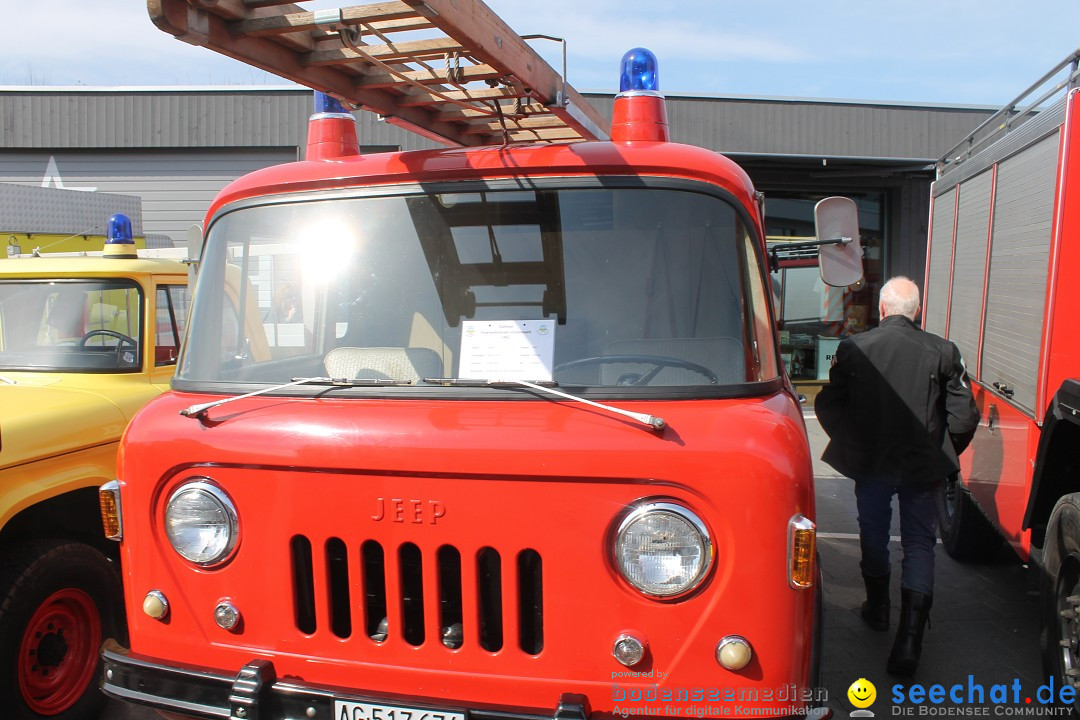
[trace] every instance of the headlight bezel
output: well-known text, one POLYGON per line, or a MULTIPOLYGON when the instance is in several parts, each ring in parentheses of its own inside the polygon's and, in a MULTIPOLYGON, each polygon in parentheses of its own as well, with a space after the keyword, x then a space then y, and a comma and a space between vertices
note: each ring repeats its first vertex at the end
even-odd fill
POLYGON ((630 589, 649 599, 662 602, 667 602, 683 600, 701 590, 712 571, 715 564, 715 546, 709 528, 699 515, 680 502, 669 498, 645 498, 630 505, 617 521, 610 542, 610 557, 616 574, 630 589), (625 570, 622 560, 622 545, 625 534, 632 525, 647 516, 655 513, 662 513, 676 516, 690 525, 697 533, 701 541, 703 561, 701 566, 690 582, 681 589, 670 593, 657 593, 641 587, 634 583, 625 570))
POLYGON ((235 554, 239 544, 240 532, 239 516, 235 504, 225 490, 208 477, 197 476, 185 479, 169 495, 163 507, 162 515, 163 521, 163 530, 170 547, 185 561, 199 568, 217 568, 229 562, 235 554), (170 531, 170 510, 177 499, 185 493, 195 491, 205 493, 225 514, 228 539, 224 546, 210 559, 202 560, 193 557, 181 550, 170 531))

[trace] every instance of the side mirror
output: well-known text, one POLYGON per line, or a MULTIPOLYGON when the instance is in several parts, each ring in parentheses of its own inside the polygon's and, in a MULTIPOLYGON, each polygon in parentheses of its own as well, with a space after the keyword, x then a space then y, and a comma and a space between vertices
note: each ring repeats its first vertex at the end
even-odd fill
POLYGON ((188 266, 189 286, 192 290, 194 287, 201 254, 203 235, 203 229, 200 223, 190 225, 186 234, 186 241, 187 257, 183 262, 188 266))
POLYGON ((842 287, 853 285, 863 277, 862 254, 859 232, 857 207, 854 201, 845 197, 830 197, 819 201, 815 206, 815 222, 819 252, 819 264, 822 281, 829 286, 842 287))

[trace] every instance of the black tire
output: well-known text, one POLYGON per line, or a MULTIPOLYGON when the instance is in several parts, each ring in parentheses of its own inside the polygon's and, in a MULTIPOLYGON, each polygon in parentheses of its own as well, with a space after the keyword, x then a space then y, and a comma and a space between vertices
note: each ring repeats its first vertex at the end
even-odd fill
POLYGON ((1044 565, 1040 583, 1040 609, 1042 657, 1044 672, 1055 681, 1055 687, 1065 687, 1074 684, 1080 676, 1080 570, 1080 493, 1063 496, 1055 506, 1049 521, 1044 549, 1044 565))
POLYGON ((997 557, 1003 538, 975 504, 957 476, 944 480, 939 493, 938 511, 939 531, 945 551, 953 559, 964 562, 987 562, 997 557))
POLYGON ((124 624, 120 575, 115 567, 101 552, 85 544, 63 540, 42 540, 9 547, 0 570, 0 703, 4 718, 23 720, 93 720, 99 717, 106 698, 99 689, 101 678, 100 644, 106 637, 123 637, 124 624))

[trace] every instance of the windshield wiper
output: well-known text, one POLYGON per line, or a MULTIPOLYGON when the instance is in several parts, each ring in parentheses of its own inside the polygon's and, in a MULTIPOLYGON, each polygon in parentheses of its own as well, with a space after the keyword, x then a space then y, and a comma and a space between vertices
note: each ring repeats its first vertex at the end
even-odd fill
POLYGON ((203 415, 210 409, 234 401, 264 394, 290 387, 304 384, 327 385, 337 387, 365 387, 410 385, 412 381, 404 380, 367 378, 359 379, 353 379, 322 377, 311 377, 307 378, 293 378, 290 382, 277 385, 240 395, 221 399, 215 401, 190 406, 178 412, 184 417, 198 417, 203 415))
POLYGON ((631 411, 609 405, 596 402, 554 389, 555 381, 530 381, 510 379, 435 378, 422 378, 425 383, 472 387, 524 387, 554 396, 583 403, 613 413, 631 418, 643 424, 656 431, 661 431, 666 427, 666 423, 662 418, 648 414, 631 411))

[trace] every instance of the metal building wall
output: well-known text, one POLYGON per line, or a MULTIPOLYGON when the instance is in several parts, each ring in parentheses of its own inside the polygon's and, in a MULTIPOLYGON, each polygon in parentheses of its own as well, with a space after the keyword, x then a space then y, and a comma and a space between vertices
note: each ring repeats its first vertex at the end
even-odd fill
MULTIPOLYGON (((311 111, 311 92, 298 87, 190 88, 0 88, 0 181, 41 185, 51 157, 63 182, 143 196, 146 231, 167 233, 180 242, 190 223, 199 221, 214 194, 230 180, 252 170, 299 157, 306 143, 306 120, 311 111)), ((672 139, 731 154, 747 168, 753 180, 766 189, 800 186, 816 192, 841 192, 872 188, 889 192, 889 271, 920 277, 925 251, 929 163, 992 112, 986 108, 959 108, 842 101, 672 96, 667 99, 672 139)), ((379 119, 371 113, 358 112, 358 135, 369 150, 434 148, 439 145, 379 119)), ((613 96, 588 92, 585 96, 610 118, 613 96)))
MULTIPOLYGON (((667 98, 667 110, 672 140, 731 154, 806 157, 864 158, 934 161, 998 108, 878 103, 805 99, 671 96, 667 98)), ((612 96, 585 93, 586 97, 610 120, 613 101, 612 96)))
POLYGON ((79 151, 46 151, 0 152, 0 182, 63 188, 73 190, 94 188, 99 192, 139 196, 142 201, 142 231, 169 236, 175 245, 182 245, 189 225, 202 221, 204 213, 218 192, 238 176, 263 167, 296 159, 296 149, 292 147, 269 149, 164 150, 140 152, 111 150, 79 151))
MULTIPOLYGON (((3 149, 236 147, 302 147, 306 140, 306 122, 312 106, 310 91, 292 87, 104 89, 82 88, 56 89, 32 88, 0 88, 0 145, 3 149)), ((674 140, 736 154, 913 159, 933 160, 992 112, 989 108, 901 105, 844 101, 669 96, 668 114, 674 140)), ((357 113, 362 144, 417 149, 439 146, 366 113, 357 113)), ((613 100, 610 95, 586 93, 586 97, 609 119, 613 100)))

